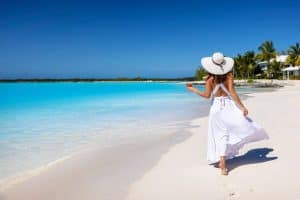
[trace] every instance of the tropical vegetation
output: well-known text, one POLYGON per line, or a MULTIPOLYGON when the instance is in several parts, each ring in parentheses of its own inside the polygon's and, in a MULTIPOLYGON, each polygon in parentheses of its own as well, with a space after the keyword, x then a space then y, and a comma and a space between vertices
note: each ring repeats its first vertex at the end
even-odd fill
POLYGON ((290 65, 295 66, 300 65, 300 47, 299 43, 297 43, 293 46, 290 46, 288 50, 287 51, 289 56, 287 61, 290 65))
MULTIPOLYGON (((247 51, 242 54, 237 54, 234 58, 235 64, 234 62, 233 74, 236 79, 247 79, 249 80, 262 78, 273 79, 282 79, 282 69, 288 66, 300 66, 300 47, 299 43, 290 46, 287 50, 280 53, 277 51, 272 41, 265 41, 257 48, 257 52, 253 51, 247 51), (287 54, 286 62, 279 62, 275 57, 283 54, 287 54)), ((206 73, 204 69, 200 66, 197 70, 195 74, 195 80, 202 80, 206 73)), ((291 76, 291 78, 299 79, 300 77, 295 76, 291 76)))

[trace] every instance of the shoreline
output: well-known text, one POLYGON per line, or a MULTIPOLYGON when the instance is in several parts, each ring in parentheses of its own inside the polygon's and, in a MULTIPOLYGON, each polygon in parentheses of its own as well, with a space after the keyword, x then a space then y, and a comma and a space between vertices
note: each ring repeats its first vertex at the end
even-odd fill
MULTIPOLYGON (((52 191, 54 185, 48 185, 49 179, 55 179, 59 185, 72 185, 73 175, 80 176, 84 180, 87 176, 89 180, 86 187, 85 195, 89 195, 89 188, 96 184, 100 184, 104 189, 100 191, 104 195, 107 191, 111 191, 107 195, 114 199, 119 199, 126 195, 128 184, 137 180, 147 171, 152 168, 162 155, 172 146, 190 137, 189 132, 183 133, 174 133, 161 136, 155 136, 150 138, 146 138, 117 146, 105 148, 95 148, 85 149, 70 156, 57 160, 46 165, 30 171, 30 174, 22 179, 15 180, 10 180, 10 182, 5 182, 10 185, 4 185, 0 191, 0 199, 34 199, 40 199, 40 195, 45 199, 52 199, 52 194, 58 190, 52 191), (42 184, 45 190, 37 190, 35 194, 31 193, 32 188, 39 188, 42 184), (114 193, 112 188, 117 184, 121 191, 114 193), (90 180, 94 178, 99 175, 99 180, 90 180), (141 158, 146 158, 146 164, 141 158), (109 169, 116 169, 114 172, 109 169), (126 173, 121 172, 125 169, 126 173), (156 148, 153 152, 152 148, 156 148), (80 170, 84 168, 84 172, 80 170), (116 180, 112 180, 115 176, 116 180)), ((71 195, 68 199, 84 199, 76 195, 71 195)), ((76 183, 72 187, 81 190, 76 183)), ((66 199, 63 194, 60 199, 66 199)))
MULTIPOLYGON (((32 169, 22 171, 18 173, 12 175, 0 180, 0 199, 2 200, 2 195, 8 190, 14 190, 14 188, 20 186, 25 185, 32 181, 32 179, 39 179, 39 176, 44 176, 51 171, 56 171, 56 167, 64 168, 64 165, 70 165, 67 163, 72 163, 87 159, 84 157, 89 157, 96 154, 101 155, 105 157, 108 155, 113 154, 114 151, 119 152, 114 154, 113 159, 114 159, 120 156, 116 154, 128 151, 131 148, 130 145, 139 145, 139 150, 143 151, 148 144, 153 142, 154 145, 163 146, 168 146, 173 145, 168 142, 175 141, 178 135, 177 131, 175 132, 165 133, 161 135, 145 135, 142 137, 138 137, 131 141, 127 141, 124 143, 111 145, 111 146, 100 147, 94 144, 92 145, 85 145, 70 154, 64 156, 42 165, 32 169), (160 141, 161 139, 166 141, 162 142, 160 141)), ((175 127, 180 126, 183 128, 183 131, 187 129, 186 127, 190 120, 183 120, 172 123, 175 127)), ((179 138, 185 134, 179 134, 179 138)), ((160 156, 164 153, 159 153, 160 156)))
MULTIPOLYGON (((57 159, 51 160, 53 161, 43 163, 40 165, 30 169, 26 169, 0 179, 0 192, 5 190, 15 185, 23 182, 29 179, 42 173, 48 169, 52 166, 58 163, 62 162, 71 158, 82 152, 86 151, 90 149, 92 149, 95 147, 90 147, 90 145, 83 145, 85 146, 78 147, 76 151, 74 151, 69 154, 62 155, 62 157, 58 157, 57 159)), ((244 94, 251 93, 251 91, 246 93, 244 94)), ((259 92, 261 91, 256 91, 259 92)))
MULTIPOLYGON (((39 175, 47 170, 53 166, 53 165, 66 161, 75 157, 83 152, 92 151, 90 150, 95 150, 95 147, 91 147, 90 145, 84 145, 75 151, 69 154, 67 154, 54 160, 31 169, 21 171, 15 174, 9 176, 2 179, 0 179, 0 192, 10 188, 27 180, 31 178, 39 175)), ((250 93, 252 93, 252 91, 244 93, 242 95, 250 93)), ((116 146, 112 146, 113 149, 116 146)), ((254 91, 257 92, 262 92, 260 91, 254 91)), ((207 114, 202 117, 205 117, 208 113, 207 114)))
POLYGON ((18 173, 11 176, 9 176, 1 180, 0 181, 0 192, 3 192, 8 189, 27 180, 44 172, 48 169, 54 165, 67 160, 71 158, 76 154, 79 152, 75 152, 77 153, 73 153, 70 155, 65 156, 40 166, 33 169, 22 171, 18 173))
MULTIPOLYGON (((34 174, 28 178, 15 183, 10 186, 12 187, 7 187, 2 190, 3 193, 4 191, 4 195, 7 195, 6 191, 8 190, 8 194, 12 194, 12 196, 17 195, 18 195, 23 192, 26 192, 26 189, 23 189, 28 187, 28 185, 36 184, 40 181, 41 182, 43 178, 39 178, 39 177, 44 176, 44 178, 47 177, 47 173, 49 175, 49 171, 53 170, 50 174, 54 174, 58 172, 62 174, 64 166, 67 162, 72 163, 77 163, 80 159, 82 160, 86 160, 88 159, 83 157, 92 157, 100 154, 102 153, 94 149, 92 152, 86 152, 88 153, 81 152, 77 152, 78 154, 74 156, 67 156, 67 158, 63 159, 57 159, 60 161, 55 161, 51 164, 50 165, 46 165, 46 167, 40 167, 43 169, 36 174, 34 174), (61 170, 57 170, 58 167, 61 170), (93 156, 90 155, 93 154, 93 156)), ((156 157, 151 165, 145 166, 142 164, 142 168, 146 170, 141 173, 140 172, 139 178, 135 178, 133 182, 135 182, 139 180, 142 180, 145 175, 150 171, 157 166, 157 162, 159 163, 166 154, 174 148, 176 147, 173 146, 181 145, 181 143, 185 143, 186 141, 191 139, 195 134, 198 135, 194 131, 192 127, 197 126, 198 126, 199 121, 204 120, 208 117, 207 116, 205 117, 197 118, 191 121, 190 123, 191 123, 188 129, 184 135, 188 136, 180 139, 183 135, 178 134, 179 140, 175 143, 175 144, 169 141, 171 141, 178 140, 178 138, 176 140, 176 137, 177 136, 171 135, 170 137, 166 137, 163 142, 159 139, 161 138, 157 138, 156 137, 157 141, 151 141, 155 143, 153 143, 149 142, 153 145, 163 146, 163 151, 159 152, 154 152, 156 153, 156 157)), ((142 151, 146 148, 143 144, 133 144, 136 145, 143 145, 139 147, 142 151)), ((135 157, 140 157, 138 156, 143 156, 144 152, 138 152, 141 153, 135 157)), ((151 147, 152 146, 147 143, 149 146, 145 145, 147 146, 146 149, 151 147)), ((136 174, 136 172, 132 171, 131 172, 132 174, 136 174)), ((117 152, 116 155, 120 154, 121 151, 117 152)), ((123 195, 127 193, 128 192, 123 191, 123 195)), ((129 195, 132 194, 132 188, 130 193, 129 191, 129 195)), ((69 169, 73 170, 73 168, 69 166, 69 169)), ((126 166, 128 163, 126 165, 126 159, 124 160, 126 166)), ((284 87, 283 90, 284 90, 288 88, 284 87)), ((264 93, 271 93, 268 91, 264 93)), ((126 186, 122 186, 126 188, 129 184, 126 186)), ((13 197, 11 198, 7 198, 10 199, 14 199, 13 197)), ((277 94, 277 91, 273 92, 277 94)), ((44 191, 44 194, 48 192, 44 191)), ((129 155, 125 153, 125 155, 127 155, 128 156, 129 155)), ((41 194, 38 191, 39 195, 41 194)), ((102 165, 105 163, 101 163, 102 165)), ((88 172, 84 172, 82 173, 86 173, 88 172)), ((0 194, 0 198, 1 200, 1 196, 0 194)), ((124 148, 123 146, 121 149, 124 148)), ((151 153, 150 151, 149 156, 151 153)), ((121 176, 123 175, 118 174, 121 176)), ((279 91, 281 90, 280 88, 279 91)), ((255 92, 254 95, 255 97, 255 92)), ((127 148, 126 146, 125 149, 127 148)))
MULTIPOLYGON (((63 156, 59 158, 32 169, 21 171, 17 173, 0 180, 0 198, 1 196, 1 192, 5 192, 4 191, 29 180, 34 177, 38 176, 46 172, 57 165, 63 165, 65 161, 66 163, 73 159, 81 159, 85 155, 92 154, 96 152, 106 152, 109 154, 111 150, 112 152, 119 148, 124 150, 132 144, 134 145, 138 143, 145 144, 150 142, 153 140, 157 140, 160 138, 171 137, 176 137, 176 133, 167 133, 169 134, 158 135, 144 136, 141 138, 137 138, 133 141, 127 141, 121 144, 114 144, 110 146, 100 147, 94 144, 92 145, 85 145, 81 147, 75 151, 69 154, 63 156)), ((178 122, 181 123, 183 122, 178 122)))

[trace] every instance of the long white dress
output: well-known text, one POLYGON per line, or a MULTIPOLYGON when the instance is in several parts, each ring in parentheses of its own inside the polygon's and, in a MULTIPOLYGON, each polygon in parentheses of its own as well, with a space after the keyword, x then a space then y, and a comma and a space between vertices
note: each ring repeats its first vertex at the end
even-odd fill
POLYGON ((210 110, 209 116, 208 133, 208 145, 207 158, 210 165, 219 161, 221 156, 225 156, 226 160, 232 158, 238 154, 240 148, 242 148, 244 144, 265 139, 268 139, 268 136, 264 129, 258 124, 249 118, 244 116, 242 111, 240 110, 232 99, 229 92, 224 85, 221 83, 217 84, 212 93, 212 104, 210 110), (227 95, 227 96, 214 97, 216 92, 217 92, 220 87, 227 95))

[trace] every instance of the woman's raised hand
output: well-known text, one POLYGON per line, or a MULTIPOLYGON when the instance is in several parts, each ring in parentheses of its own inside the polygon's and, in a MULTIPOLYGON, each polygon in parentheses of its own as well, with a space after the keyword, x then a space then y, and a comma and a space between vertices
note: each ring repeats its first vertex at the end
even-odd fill
POLYGON ((186 86, 189 91, 194 92, 196 91, 196 87, 195 89, 191 83, 187 83, 186 86))

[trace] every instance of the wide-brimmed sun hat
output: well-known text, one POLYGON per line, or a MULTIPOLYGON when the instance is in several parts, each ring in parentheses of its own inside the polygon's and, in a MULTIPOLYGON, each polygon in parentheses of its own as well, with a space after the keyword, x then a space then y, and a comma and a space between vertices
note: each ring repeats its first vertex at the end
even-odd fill
POLYGON ((224 55, 223 54, 219 52, 215 52, 212 56, 213 57, 204 57, 201 59, 201 63, 204 69, 208 71, 209 73, 217 75, 222 75, 227 73, 232 70, 234 64, 234 60, 232 58, 228 57, 224 57, 224 55))

